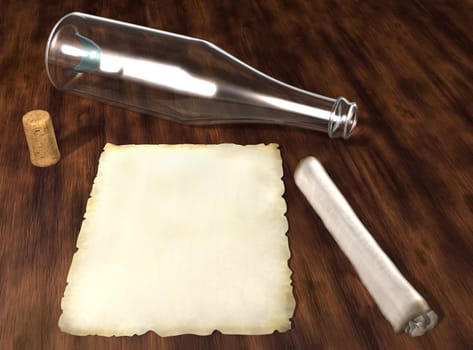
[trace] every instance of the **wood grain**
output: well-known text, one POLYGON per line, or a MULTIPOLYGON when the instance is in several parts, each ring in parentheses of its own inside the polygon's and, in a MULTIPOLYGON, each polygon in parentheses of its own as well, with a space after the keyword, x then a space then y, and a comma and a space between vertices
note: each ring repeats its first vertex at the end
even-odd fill
POLYGON ((0 27, 0 349, 314 349, 323 348, 382 349, 464 349, 473 347, 473 116, 473 38, 471 32, 472 1, 440 2, 418 0, 409 2, 276 0, 258 1, 85 1, 45 2, 5 0, 1 2, 0 27), (66 277, 102 147, 107 143, 210 143, 233 142, 241 144, 276 142, 281 145, 284 166, 293 277, 297 306, 291 332, 261 336, 228 336, 215 333, 207 337, 189 335, 162 338, 152 333, 130 338, 76 337, 60 333, 57 324, 66 277), (332 140, 323 134, 294 128, 266 125, 239 125, 204 127, 183 126, 56 91, 47 80, 43 55, 48 34, 59 17, 76 10, 207 39, 258 69, 288 83, 332 97, 342 95, 360 104, 360 126, 349 141, 332 140), (294 184, 292 174, 299 160, 307 155, 318 156, 368 229, 406 277, 441 315, 440 324, 427 335, 415 339, 393 333, 348 262, 294 184), (48 109, 55 125, 62 159, 56 166, 42 169, 31 166, 20 117, 31 109, 48 109))

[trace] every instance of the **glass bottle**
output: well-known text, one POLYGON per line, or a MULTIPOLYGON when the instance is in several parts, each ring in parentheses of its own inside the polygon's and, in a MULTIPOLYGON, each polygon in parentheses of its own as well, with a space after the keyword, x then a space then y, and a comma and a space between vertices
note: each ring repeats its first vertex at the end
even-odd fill
POLYGON ((315 94, 286 84, 264 74, 237 59, 213 44, 206 41, 140 26, 81 13, 74 12, 66 15, 59 20, 50 34, 45 53, 45 60, 48 78, 57 89, 74 93, 144 113, 183 123, 197 125, 231 123, 265 123, 287 125, 326 132, 331 137, 349 138, 356 125, 358 114, 358 106, 342 97, 335 99, 315 94))

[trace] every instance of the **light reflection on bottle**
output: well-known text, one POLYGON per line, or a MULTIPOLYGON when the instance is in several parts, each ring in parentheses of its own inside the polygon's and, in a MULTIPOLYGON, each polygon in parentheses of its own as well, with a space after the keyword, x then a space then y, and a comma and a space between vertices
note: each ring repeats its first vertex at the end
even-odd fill
POLYGON ((217 92, 217 85, 213 82, 203 79, 195 77, 182 68, 171 65, 144 59, 137 59, 117 54, 102 52, 98 53, 97 50, 86 50, 66 44, 61 44, 61 52, 66 55, 76 57, 87 60, 95 60, 99 57, 99 68, 98 73, 114 74, 124 79, 130 78, 132 80, 139 81, 158 86, 205 97, 213 97, 217 92))

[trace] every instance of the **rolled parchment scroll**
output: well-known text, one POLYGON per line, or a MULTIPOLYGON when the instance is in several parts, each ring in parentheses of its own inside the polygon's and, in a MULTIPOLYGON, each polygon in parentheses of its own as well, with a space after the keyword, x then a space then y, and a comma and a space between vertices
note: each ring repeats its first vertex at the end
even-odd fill
POLYGON ((375 301, 384 316, 391 324, 395 332, 403 330, 411 336, 418 336, 422 335, 434 327, 438 320, 436 313, 432 311, 424 299, 403 276, 397 268, 376 242, 358 218, 344 197, 330 178, 320 162, 315 157, 307 157, 300 162, 294 174, 295 182, 303 193, 326 227, 355 268, 361 280, 375 301))

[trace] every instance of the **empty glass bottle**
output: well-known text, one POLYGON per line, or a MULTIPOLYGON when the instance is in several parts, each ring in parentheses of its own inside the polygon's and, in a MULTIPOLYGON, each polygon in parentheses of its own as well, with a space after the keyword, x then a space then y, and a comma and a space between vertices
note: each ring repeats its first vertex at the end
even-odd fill
POLYGON ((226 123, 265 123, 287 125, 327 132, 330 137, 348 138, 356 125, 358 113, 357 105, 341 97, 335 99, 322 96, 290 86, 266 75, 247 65, 209 42, 189 37, 81 13, 70 13, 61 18, 52 30, 47 44, 45 56, 47 73, 53 85, 58 89, 75 93, 134 110, 179 122, 199 125, 226 123))

